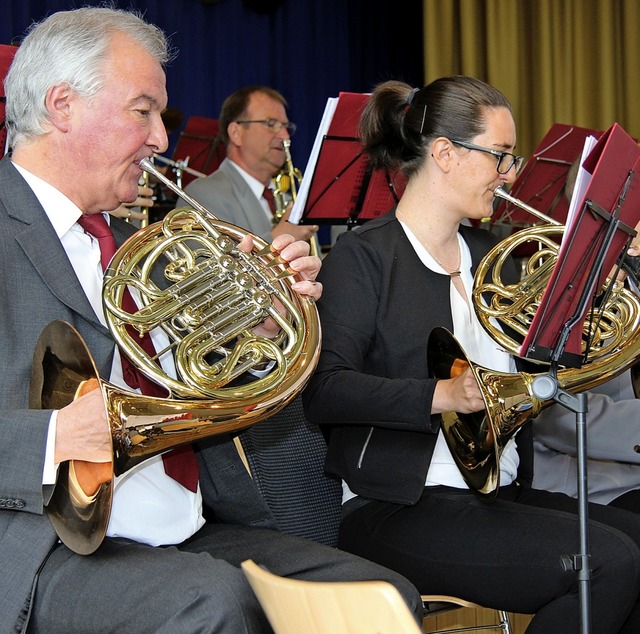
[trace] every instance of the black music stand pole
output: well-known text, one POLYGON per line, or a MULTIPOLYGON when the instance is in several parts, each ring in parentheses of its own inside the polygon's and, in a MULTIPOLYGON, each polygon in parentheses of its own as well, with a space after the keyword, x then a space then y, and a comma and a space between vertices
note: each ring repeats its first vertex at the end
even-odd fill
POLYGON ((586 393, 573 394, 560 388, 555 373, 555 368, 548 373, 537 377, 532 382, 532 392, 536 398, 547 400, 553 399, 557 403, 576 414, 577 471, 579 523, 579 554, 565 555, 562 559, 562 564, 567 571, 574 570, 578 574, 580 609, 580 630, 582 634, 588 634, 591 629, 591 612, 590 589, 591 576, 589 546, 588 515, 588 496, 586 456, 587 452, 586 416, 588 409, 586 393))
POLYGON ((624 199, 632 178, 630 172, 614 213, 607 212, 590 200, 585 201, 584 207, 607 222, 605 233, 597 249, 595 260, 582 291, 578 304, 573 316, 567 320, 550 355, 550 368, 548 373, 536 377, 532 383, 533 396, 542 400, 553 400, 576 414, 576 444, 578 461, 577 472, 580 550, 578 554, 563 556, 562 563, 566 570, 576 570, 579 583, 580 615, 581 634, 589 634, 591 629, 590 582, 591 577, 590 560, 588 545, 588 511, 586 414, 588 410, 586 393, 574 394, 561 388, 558 383, 557 374, 558 363, 562 355, 571 330, 577 325, 581 328, 582 320, 591 299, 592 291, 599 276, 616 231, 620 229, 630 231, 619 219, 618 212, 624 199))

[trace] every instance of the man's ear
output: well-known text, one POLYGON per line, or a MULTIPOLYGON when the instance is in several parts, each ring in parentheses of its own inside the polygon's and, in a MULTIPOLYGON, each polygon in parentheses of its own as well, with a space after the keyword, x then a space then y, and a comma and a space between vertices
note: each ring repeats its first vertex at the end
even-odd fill
POLYGON ((227 128, 227 134, 230 141, 235 145, 241 145, 241 140, 242 135, 241 133, 240 124, 235 122, 231 122, 227 128))
POLYGON ((454 147, 451 141, 445 137, 438 137, 432 142, 431 149, 431 155, 436 163, 443 171, 448 172, 457 156, 454 150, 454 147))
POLYGON ((50 88, 45 98, 45 104, 48 114, 48 119, 53 126, 64 132, 70 130, 70 125, 73 103, 77 96, 74 90, 67 84, 60 84, 50 88))

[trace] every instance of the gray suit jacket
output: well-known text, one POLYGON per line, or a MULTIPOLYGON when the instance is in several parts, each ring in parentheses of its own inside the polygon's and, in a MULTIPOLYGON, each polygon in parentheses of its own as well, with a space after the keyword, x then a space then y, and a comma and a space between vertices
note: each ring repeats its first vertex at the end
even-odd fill
MULTIPOLYGON (((587 444, 588 495, 590 501, 606 504, 629 491, 640 488, 640 454, 633 449, 638 443, 638 420, 640 416, 640 400, 636 398, 632 384, 631 373, 628 371, 588 391, 587 444)), ((563 492, 573 497, 578 495, 576 431, 576 414, 558 404, 554 404, 542 411, 533 423, 535 460, 534 488, 563 492)))
MULTIPOLYGON (((47 432, 51 411, 28 410, 30 372, 35 344, 45 326, 56 318, 68 321, 77 329, 91 351, 101 376, 109 376, 114 348, 114 340, 95 315, 79 283, 71 265, 43 209, 20 174, 6 156, 0 161, 0 269, 3 279, 0 289, 0 357, 3 361, 0 371, 0 570, 4 571, 0 591, 0 633, 26 630, 32 592, 38 571, 58 539, 43 509, 51 494, 50 487, 43 487, 42 480, 47 432)), ((203 444, 197 451, 201 468, 201 487, 205 503, 220 521, 274 527, 275 522, 240 461, 229 438, 220 436, 203 444)), ((114 218, 112 226, 117 243, 121 244, 134 229, 126 223, 114 218)))
MULTIPOLYGON (((193 181, 185 188, 186 192, 220 219, 229 222, 258 236, 270 243, 272 239, 271 233, 272 225, 260 202, 238 171, 233 165, 229 159, 225 159, 217 170, 207 177, 199 178, 193 181)), ((178 206, 187 204, 180 199, 178 206)))

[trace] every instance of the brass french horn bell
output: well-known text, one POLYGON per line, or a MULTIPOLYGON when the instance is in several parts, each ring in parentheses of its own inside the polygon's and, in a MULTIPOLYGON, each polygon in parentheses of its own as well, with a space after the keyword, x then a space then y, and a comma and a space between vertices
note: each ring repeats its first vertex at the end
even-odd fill
POLYGON ((499 462, 502 451, 509 440, 521 426, 542 410, 543 403, 533 396, 530 387, 534 377, 525 373, 513 374, 493 371, 471 362, 453 335, 445 328, 437 327, 430 333, 427 352, 430 378, 443 379, 453 378, 470 368, 482 392, 485 407, 483 411, 471 413, 446 412, 442 413, 441 428, 455 462, 469 487, 486 500, 494 500, 499 488, 499 462))
POLYGON ((168 398, 146 396, 121 389, 100 378, 86 345, 72 325, 54 321, 43 332, 34 352, 29 407, 60 409, 74 400, 88 380, 101 388, 113 446, 113 465, 92 465, 101 482, 96 491, 85 492, 75 475, 76 467, 84 473, 91 470, 91 463, 72 462, 62 465, 53 496, 46 509, 60 539, 75 552, 88 555, 98 547, 106 534, 113 492, 113 473, 120 475, 141 462, 168 449, 221 433, 235 433, 271 416, 288 404, 304 387, 317 365, 320 345, 320 325, 315 302, 290 288, 297 278, 271 246, 255 236, 250 254, 236 248, 247 232, 219 220, 158 171, 148 159, 140 164, 191 205, 170 211, 163 220, 140 229, 116 252, 104 276, 103 305, 108 327, 120 349, 140 372, 167 388, 168 398), (162 328, 170 344, 167 350, 173 354, 177 376, 169 375, 143 350, 136 335, 130 336, 127 324, 140 333, 162 328), (280 334, 272 340, 253 331, 269 317, 280 327, 280 334), (122 301, 126 287, 138 296, 141 307, 134 315, 125 311, 122 301), (267 371, 249 372, 266 365, 267 371))

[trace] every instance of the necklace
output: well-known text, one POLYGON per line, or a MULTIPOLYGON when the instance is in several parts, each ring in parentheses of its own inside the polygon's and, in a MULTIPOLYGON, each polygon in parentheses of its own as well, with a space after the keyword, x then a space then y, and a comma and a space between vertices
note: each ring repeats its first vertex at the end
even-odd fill
POLYGON ((428 253, 449 276, 453 278, 459 277, 461 274, 461 253, 458 242, 457 244, 458 250, 458 263, 451 272, 448 268, 432 251, 428 246, 427 243, 419 232, 415 228, 412 224, 409 224, 406 220, 402 220, 409 228, 428 253))

